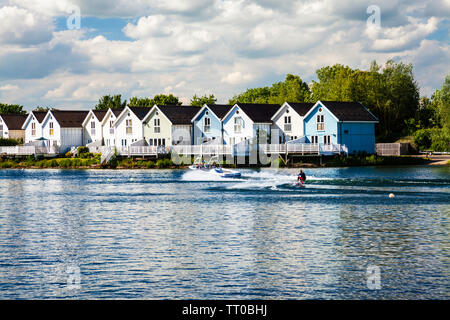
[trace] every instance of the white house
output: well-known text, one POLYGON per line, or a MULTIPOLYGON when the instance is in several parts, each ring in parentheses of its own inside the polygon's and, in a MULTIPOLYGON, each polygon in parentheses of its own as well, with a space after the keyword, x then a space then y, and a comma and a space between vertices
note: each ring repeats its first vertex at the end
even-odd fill
POLYGON ((25 140, 25 133, 22 127, 24 122, 28 117, 25 115, 0 115, 0 138, 22 139, 25 140))
POLYGON ((70 150, 71 147, 83 146, 83 128, 82 124, 89 112, 87 111, 83 111, 49 110, 42 123, 42 132, 43 138, 47 139, 46 143, 48 147, 57 146, 59 149, 60 153, 64 153, 70 150))
POLYGON ((144 138, 143 122, 142 121, 152 108, 146 107, 131 107, 127 106, 119 115, 115 121, 114 127, 115 139, 115 146, 118 148, 125 148, 131 145, 136 142, 143 140, 144 138))
POLYGON ((143 120, 144 124, 144 136, 149 145, 157 146, 190 145, 193 143, 192 132, 192 118, 199 112, 200 108, 192 106, 159 106, 155 105, 143 120))
POLYGON ((115 122, 117 118, 122 112, 124 109, 122 108, 120 109, 108 109, 108 110, 103 118, 101 122, 102 130, 102 136, 104 141, 104 145, 107 146, 115 146, 116 144, 115 126, 115 122))
POLYGON ((102 143, 103 137, 102 122, 107 112, 107 111, 90 110, 82 124, 83 128, 83 144, 85 145, 89 144, 93 142, 98 142, 102 143))
POLYGON ((23 124, 22 128, 25 132, 25 136, 24 143, 29 143, 38 139, 42 137, 43 137, 42 128, 42 123, 44 119, 47 114, 47 111, 32 111, 28 116, 23 124))
POLYGON ((281 107, 275 114, 271 119, 273 123, 272 129, 277 130, 279 134, 278 143, 281 144, 291 140, 295 140, 305 136, 304 123, 304 117, 314 105, 314 103, 291 103, 285 102, 281 107))
POLYGON ((280 105, 274 104, 243 104, 239 103, 234 105, 231 109, 223 118, 223 124, 224 144, 233 145, 255 138, 257 138, 263 134, 267 136, 267 142, 269 142, 272 123, 271 119, 280 108, 280 105))

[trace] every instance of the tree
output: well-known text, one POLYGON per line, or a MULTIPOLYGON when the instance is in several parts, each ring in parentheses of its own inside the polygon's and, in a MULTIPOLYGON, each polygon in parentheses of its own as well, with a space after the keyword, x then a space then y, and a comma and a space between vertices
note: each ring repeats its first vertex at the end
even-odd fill
POLYGON ((436 100, 437 108, 439 114, 440 120, 442 127, 450 133, 450 74, 446 76, 446 77, 442 86, 440 90, 437 90, 433 97, 436 100))
POLYGON ((0 103, 0 114, 19 114, 24 115, 27 113, 24 109, 23 111, 23 106, 22 106, 15 104, 4 104, 0 103))
POLYGON ((178 100, 180 99, 172 94, 167 95, 165 94, 159 94, 157 95, 156 95, 152 98, 144 98, 134 97, 130 99, 130 101, 129 105, 133 107, 152 107, 156 104, 157 105, 179 105, 183 104, 178 100))
POLYGON ((41 107, 40 106, 36 107, 33 111, 40 112, 46 112, 50 110, 50 108, 48 107, 41 107))
POLYGON ((106 95, 99 99, 99 103, 95 106, 94 110, 108 110, 109 108, 114 109, 116 109, 125 108, 126 106, 127 101, 125 100, 122 102, 121 94, 118 94, 113 96, 109 95, 106 95))
POLYGON ((196 106, 201 107, 206 104, 211 105, 217 104, 216 103, 217 100, 213 94, 209 95, 210 96, 205 95, 201 97, 200 97, 195 94, 191 100, 190 105, 192 106, 196 106))
POLYGON ((313 101, 321 100, 344 101, 359 101, 378 117, 380 122, 377 128, 377 133, 381 140, 391 140, 406 133, 411 126, 410 118, 417 119, 417 112, 419 108, 419 89, 413 74, 413 68, 411 64, 397 63, 392 60, 388 60, 383 69, 373 61, 369 70, 364 71, 337 64, 330 67, 325 67, 317 70, 318 82, 313 82, 312 91, 313 101))
POLYGON ((287 74, 284 82, 274 83, 271 87, 267 87, 248 89, 244 92, 235 96, 229 100, 229 104, 242 103, 266 103, 281 104, 287 101, 290 102, 308 102, 311 98, 308 84, 302 81, 301 77, 291 74, 287 74))

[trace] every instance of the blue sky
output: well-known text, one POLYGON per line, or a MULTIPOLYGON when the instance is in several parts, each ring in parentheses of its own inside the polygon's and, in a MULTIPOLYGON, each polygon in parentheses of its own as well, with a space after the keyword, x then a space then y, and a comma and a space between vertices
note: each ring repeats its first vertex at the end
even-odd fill
POLYGON ((381 65, 391 58, 413 64, 416 78, 421 88, 421 94, 427 96, 440 87, 446 75, 450 73, 449 27, 450 23, 450 0, 382 0, 378 1, 306 0, 189 0, 153 1, 93 0, 0 0, 0 102, 23 104, 29 111, 38 105, 69 109, 93 107, 102 95, 120 93, 126 98, 134 96, 152 96, 159 93, 173 93, 187 103, 193 95, 214 94, 222 102, 250 87, 269 85, 277 81, 282 81, 287 73, 297 74, 307 82, 315 80, 315 71, 321 67, 338 63, 365 70, 374 59, 381 65), (67 29, 67 19, 78 9, 80 13, 81 29, 67 29), (380 10, 380 28, 366 22, 374 12, 367 9, 374 5, 380 10))

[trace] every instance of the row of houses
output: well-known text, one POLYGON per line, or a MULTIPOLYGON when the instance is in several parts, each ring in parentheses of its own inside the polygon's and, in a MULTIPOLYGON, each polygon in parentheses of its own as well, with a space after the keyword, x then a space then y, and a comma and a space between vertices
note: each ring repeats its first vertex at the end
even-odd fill
POLYGON ((254 104, 216 105, 206 105, 202 107, 180 106, 127 107, 123 109, 111 109, 104 111, 81 111, 51 110, 46 112, 32 111, 26 116, 0 115, 0 137, 8 138, 22 138, 26 145, 39 144, 56 148, 63 153, 77 146, 107 146, 122 149, 132 146, 161 146, 168 147, 180 145, 209 145, 213 144, 232 146, 263 137, 265 143, 279 144, 294 143, 329 145, 345 145, 350 153, 362 152, 375 153, 375 125, 379 120, 362 104, 354 102, 341 102, 319 101, 314 103, 254 104))

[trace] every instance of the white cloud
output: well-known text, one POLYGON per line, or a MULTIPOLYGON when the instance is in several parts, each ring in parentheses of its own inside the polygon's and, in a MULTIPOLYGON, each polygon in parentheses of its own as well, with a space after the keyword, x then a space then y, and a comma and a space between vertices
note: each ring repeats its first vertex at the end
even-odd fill
POLYGON ((8 91, 17 90, 20 88, 17 85, 7 84, 0 86, 0 91, 8 91))
POLYGON ((417 19, 410 18, 410 23, 404 26, 389 28, 382 28, 368 27, 366 30, 366 34, 370 40, 369 40, 368 45, 371 50, 378 51, 383 51, 387 52, 404 50, 419 45, 421 41, 427 37, 430 34, 437 30, 437 26, 439 21, 437 18, 433 17, 428 19, 425 23, 422 23, 417 19))
POLYGON ((0 44, 10 44, 33 45, 48 41, 52 39, 53 25, 51 19, 45 16, 41 16, 37 14, 15 6, 5 6, 0 8, 0 44))
POLYGON ((239 71, 237 71, 228 74, 222 78, 222 82, 225 83, 233 85, 249 82, 251 79, 252 81, 252 75, 248 74, 243 74, 239 71))

